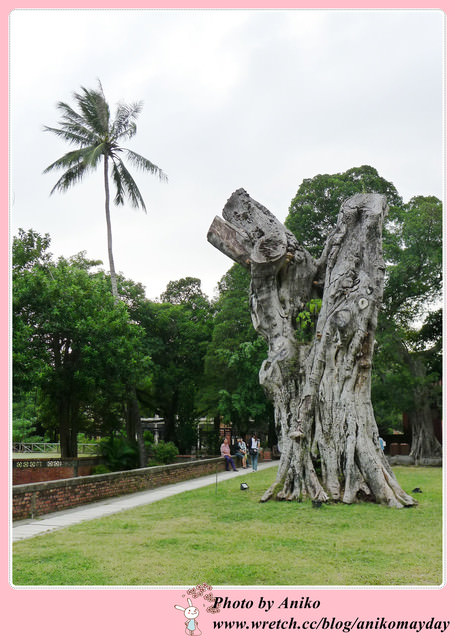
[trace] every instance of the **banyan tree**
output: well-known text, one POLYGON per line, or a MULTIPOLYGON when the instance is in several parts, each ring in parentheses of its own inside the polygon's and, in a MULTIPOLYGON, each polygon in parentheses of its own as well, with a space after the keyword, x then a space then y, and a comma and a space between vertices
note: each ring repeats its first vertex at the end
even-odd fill
POLYGON ((382 297, 385 266, 382 256, 382 228, 387 209, 386 197, 378 194, 358 194, 345 201, 341 207, 336 225, 328 237, 320 257, 315 259, 265 207, 251 198, 244 189, 238 189, 228 200, 220 217, 215 218, 208 233, 208 242, 251 272, 250 308, 253 326, 268 342, 268 355, 260 370, 260 381, 273 403, 279 448, 281 455, 276 479, 260 499, 297 500, 310 499, 314 502, 341 501, 348 504, 361 500, 371 500, 394 507, 412 506, 416 501, 402 490, 381 448, 371 400, 371 370, 378 311, 382 297))

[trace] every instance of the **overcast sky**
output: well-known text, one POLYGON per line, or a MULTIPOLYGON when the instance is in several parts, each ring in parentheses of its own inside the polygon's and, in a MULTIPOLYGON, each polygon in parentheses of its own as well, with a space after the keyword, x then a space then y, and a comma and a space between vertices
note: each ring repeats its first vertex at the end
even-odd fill
POLYGON ((95 89, 99 78, 113 112, 117 102, 144 101, 136 135, 127 145, 159 166, 169 177, 169 182, 132 170, 147 206, 147 214, 129 207, 112 207, 113 241, 116 270, 145 286, 148 298, 158 298, 169 281, 188 276, 200 277, 203 290, 213 298, 216 284, 232 263, 205 240, 208 228, 232 192, 241 186, 283 221, 302 180, 323 173, 341 172, 368 163, 395 186, 406 201, 415 195, 444 196, 443 146, 444 18, 442 11, 394 10, 15 10, 10 21, 11 236, 21 227, 51 234, 53 255, 69 256, 85 250, 89 258, 101 259, 108 270, 102 167, 66 193, 48 196, 60 173, 43 175, 43 169, 71 148, 52 134, 43 132, 43 125, 56 126, 59 115, 55 105, 59 100, 72 103, 72 93, 82 86, 95 89))

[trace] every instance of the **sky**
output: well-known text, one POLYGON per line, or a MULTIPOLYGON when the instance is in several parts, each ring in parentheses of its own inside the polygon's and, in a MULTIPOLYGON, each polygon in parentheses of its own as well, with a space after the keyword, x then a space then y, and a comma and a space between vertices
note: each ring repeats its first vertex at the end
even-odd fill
POLYGON ((118 102, 142 102, 144 106, 137 122, 137 134, 127 145, 159 166, 170 178, 166 184, 149 174, 131 169, 146 203, 147 213, 129 206, 111 208, 115 270, 144 285, 148 298, 157 300, 169 281, 191 276, 200 279, 203 291, 213 299, 217 283, 233 263, 206 241, 207 232, 214 217, 220 214, 231 193, 242 187, 283 222, 302 180, 321 174, 337 173, 366 164, 375 167, 381 176, 393 183, 406 202, 415 195, 432 195, 445 199, 444 157, 444 13, 436 10, 55 10, 14 10, 10 17, 10 237, 20 228, 50 234, 53 257, 70 256, 85 250, 88 258, 100 260, 108 271, 102 167, 64 194, 49 195, 60 173, 43 174, 44 169, 71 148, 43 127, 59 123, 58 100, 75 105, 72 95, 82 87, 96 88, 99 79, 113 113, 118 102))

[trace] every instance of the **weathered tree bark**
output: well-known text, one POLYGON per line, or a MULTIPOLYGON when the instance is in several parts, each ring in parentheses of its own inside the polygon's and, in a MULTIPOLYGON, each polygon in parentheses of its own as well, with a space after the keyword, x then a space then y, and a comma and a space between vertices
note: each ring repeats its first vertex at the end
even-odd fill
MULTIPOLYGON (((442 459, 442 446, 434 434, 433 417, 430 394, 426 385, 423 384, 414 390, 414 410, 409 412, 409 422, 411 426, 412 437, 410 454, 414 459, 415 464, 423 463, 427 460, 442 459)), ((425 365, 419 354, 408 354, 407 360, 411 371, 415 379, 424 380, 426 374, 425 365)))
POLYGON ((77 438, 79 423, 79 404, 74 396, 70 397, 63 396, 58 402, 59 430, 60 449, 62 458, 78 458, 77 438))
POLYGON ((119 298, 117 278, 114 263, 112 244, 112 231, 110 214, 109 193, 109 188, 108 169, 109 159, 108 155, 104 155, 104 175, 105 197, 105 211, 107 230, 108 248, 108 252, 110 275, 112 292, 116 304, 119 298))
POLYGON ((128 394, 126 416, 126 427, 127 437, 131 443, 137 443, 139 454, 139 465, 142 469, 147 466, 147 453, 144 440, 143 431, 136 389, 133 387, 128 387, 128 394))
POLYGON ((74 384, 74 375, 77 368, 80 357, 80 349, 72 344, 71 340, 63 341, 55 337, 52 346, 55 368, 59 373, 60 378, 65 380, 65 390, 61 390, 53 395, 57 406, 58 418, 58 427, 61 455, 64 458, 77 458, 78 454, 77 440, 77 436, 80 424, 80 407, 77 392, 74 384))
MULTIPOLYGON (((284 500, 342 501, 349 504, 361 499, 374 500, 394 507, 411 506, 416 501, 401 489, 380 447, 370 396, 371 367, 378 308, 382 298, 384 270, 382 255, 382 226, 387 207, 385 198, 377 194, 359 194, 346 201, 341 208, 336 226, 328 238, 322 255, 317 261, 299 244, 294 236, 264 207, 240 189, 231 196, 222 212, 224 220, 216 216, 208 233, 208 240, 221 251, 251 271, 250 308, 254 327, 268 341, 268 357, 261 366, 260 381, 274 403, 275 419, 281 456, 276 480, 263 496, 262 502, 272 498, 284 500), (307 310, 310 301, 323 298, 309 338, 299 330, 299 314, 307 310)), ((308 312, 305 321, 308 330, 308 312)))

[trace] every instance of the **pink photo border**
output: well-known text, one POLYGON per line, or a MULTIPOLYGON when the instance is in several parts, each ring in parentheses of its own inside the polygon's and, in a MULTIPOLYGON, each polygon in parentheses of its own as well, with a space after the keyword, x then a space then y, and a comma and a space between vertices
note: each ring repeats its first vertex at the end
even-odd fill
MULTIPOLYGON (((328 0, 320 6, 315 3, 291 0, 283 6, 275 2, 252 0, 245 6, 238 0, 212 1, 202 0, 161 3, 137 1, 126 7, 119 2, 98 1, 95 7, 87 0, 73 3, 25 0, 16 6, 11 0, 5 0, 1 6, 1 70, 2 74, 1 183, 4 208, 0 218, 2 248, 0 252, 3 311, 2 316, 1 364, 2 384, 1 398, 5 417, 2 433, 4 461, 0 471, 3 479, 1 496, 5 525, 1 530, 1 556, 0 589, 3 614, 3 632, 20 640, 30 638, 51 640, 63 637, 67 640, 79 639, 83 635, 95 638, 107 637, 113 640, 135 637, 160 638, 184 638, 183 613, 174 611, 174 604, 186 604, 187 593, 181 588, 66 588, 14 589, 9 582, 9 485, 7 419, 9 408, 9 327, 8 312, 9 282, 8 255, 9 239, 8 214, 8 16, 13 9, 115 8, 301 8, 324 9, 439 9, 445 13, 447 29, 447 115, 453 110, 453 88, 452 81, 453 47, 451 41, 455 36, 452 20, 455 13, 454 4, 448 0, 439 2, 401 1, 399 5, 391 1, 361 2, 328 0)), ((448 504, 445 516, 446 546, 446 582, 441 588, 420 588, 394 589, 383 588, 279 589, 266 587, 249 589, 223 588, 219 595, 228 596, 233 600, 246 598, 257 603, 261 596, 279 603, 288 595, 296 600, 304 595, 321 602, 317 615, 355 620, 357 616, 373 620, 383 617, 390 619, 452 620, 446 637, 453 637, 455 617, 451 618, 455 600, 453 546, 454 509, 448 504)), ((451 279, 447 276, 453 272, 453 258, 447 250, 446 277, 446 363, 454 352, 450 329, 452 310, 451 279)), ((257 619, 262 617, 255 606, 250 610, 223 612, 223 619, 257 619)), ((451 120, 447 118, 447 176, 451 175, 453 138, 451 120)), ((206 626, 201 637, 221 639, 240 632, 232 630, 214 630, 206 626)), ((455 237, 453 217, 448 215, 446 223, 446 248, 455 237)), ((449 465, 446 471, 446 497, 454 487, 453 472, 449 465)), ((446 211, 450 211, 454 190, 447 179, 446 211)), ((302 630, 276 629, 267 633, 292 635, 305 634, 302 630)), ((317 633, 327 638, 343 632, 333 629, 320 629, 317 633)), ((386 637, 409 636, 410 631, 388 630, 386 637)), ((452 381, 451 368, 446 366, 446 390, 450 390, 452 381)), ((446 429, 445 439, 448 455, 452 452, 450 430, 446 429)), ((447 400, 445 422, 449 425, 453 407, 447 400)), ((241 637, 248 638, 259 632, 250 629, 241 631, 241 637)), ((357 638, 364 637, 365 632, 354 630, 349 633, 357 638)), ((381 635, 382 629, 368 631, 367 637, 381 635)), ((438 632, 422 630, 420 638, 438 632)))

